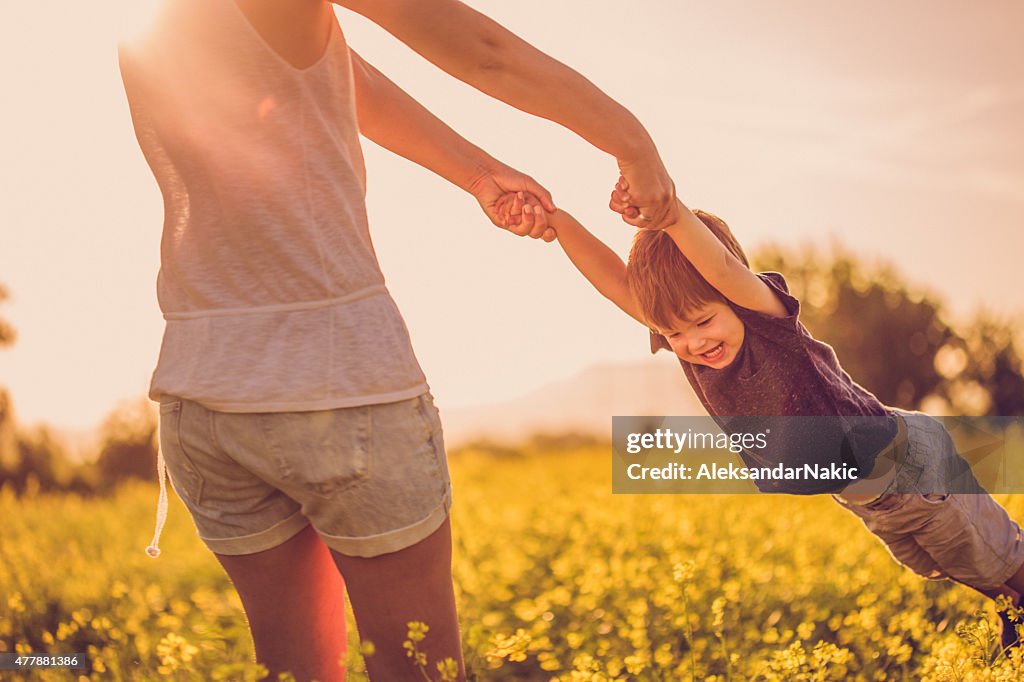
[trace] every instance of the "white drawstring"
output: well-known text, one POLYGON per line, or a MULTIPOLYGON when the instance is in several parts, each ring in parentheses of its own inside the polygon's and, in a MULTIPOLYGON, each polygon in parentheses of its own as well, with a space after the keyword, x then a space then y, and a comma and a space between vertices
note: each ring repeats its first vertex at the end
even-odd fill
POLYGON ((158 448, 157 459, 157 472, 160 490, 156 516, 156 523, 154 535, 150 544, 145 550, 147 555, 152 558, 160 556, 159 539, 165 523, 168 511, 168 499, 166 486, 167 472, 166 466, 163 455, 162 448, 158 448))

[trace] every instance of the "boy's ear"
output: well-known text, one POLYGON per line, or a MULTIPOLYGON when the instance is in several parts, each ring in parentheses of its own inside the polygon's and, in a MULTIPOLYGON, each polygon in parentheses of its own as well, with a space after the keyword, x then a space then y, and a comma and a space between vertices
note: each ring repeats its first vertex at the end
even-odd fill
POLYGON ((650 348, 652 355, 662 349, 671 350, 671 346, 664 337, 664 336, 652 330, 649 330, 650 338, 650 348))

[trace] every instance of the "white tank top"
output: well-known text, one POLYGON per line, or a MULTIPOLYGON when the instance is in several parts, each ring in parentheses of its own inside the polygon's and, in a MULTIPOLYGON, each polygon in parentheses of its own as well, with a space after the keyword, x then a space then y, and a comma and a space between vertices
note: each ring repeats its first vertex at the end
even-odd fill
POLYGON ((170 0, 153 29, 142 39, 119 46, 121 71, 138 140, 165 199, 158 300, 167 322, 159 359, 149 390, 152 400, 166 394, 192 399, 212 409, 233 412, 304 411, 397 401, 419 395, 428 389, 412 349, 408 331, 386 287, 370 240, 365 207, 365 170, 358 136, 350 55, 343 35, 333 19, 330 39, 322 58, 306 69, 295 69, 263 41, 233 0, 170 0))

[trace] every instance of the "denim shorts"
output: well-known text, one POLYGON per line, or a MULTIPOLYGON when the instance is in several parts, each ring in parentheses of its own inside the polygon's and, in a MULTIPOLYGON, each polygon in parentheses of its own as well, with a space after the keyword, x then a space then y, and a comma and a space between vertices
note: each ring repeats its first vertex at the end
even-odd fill
POLYGON ((310 524, 330 548, 344 555, 371 557, 404 549, 426 538, 444 523, 451 505, 451 487, 439 416, 429 393, 399 402, 310 412, 232 413, 213 411, 191 400, 163 395, 160 404, 160 446, 173 487, 190 512, 201 539, 216 553, 230 555, 254 553, 276 547, 310 524))
POLYGON ((887 492, 868 504, 854 504, 834 495, 838 502, 860 518, 868 529, 882 540, 896 560, 922 576, 935 579, 949 578, 978 589, 991 590, 1004 584, 1024 562, 1024 541, 1020 527, 994 499, 975 482, 974 492, 960 492, 972 488, 963 479, 967 464, 959 455, 950 436, 941 422, 923 413, 895 410, 907 423, 908 449, 887 492))

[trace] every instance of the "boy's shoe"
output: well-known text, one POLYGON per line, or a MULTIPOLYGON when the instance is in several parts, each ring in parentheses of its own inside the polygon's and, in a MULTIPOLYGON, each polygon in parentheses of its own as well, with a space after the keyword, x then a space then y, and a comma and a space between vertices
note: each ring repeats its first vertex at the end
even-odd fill
POLYGON ((1001 626, 1001 646, 1004 651, 1020 646, 1021 642, 1017 627, 1021 622, 1021 606, 1007 610, 1001 610, 997 609, 997 614, 999 618, 1001 626))

